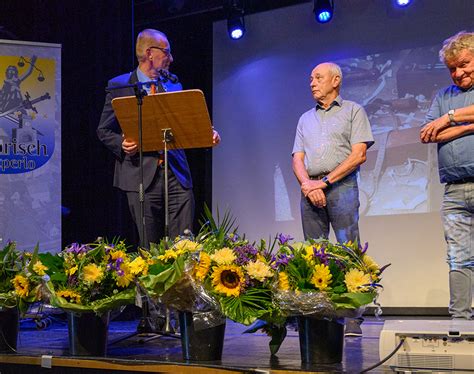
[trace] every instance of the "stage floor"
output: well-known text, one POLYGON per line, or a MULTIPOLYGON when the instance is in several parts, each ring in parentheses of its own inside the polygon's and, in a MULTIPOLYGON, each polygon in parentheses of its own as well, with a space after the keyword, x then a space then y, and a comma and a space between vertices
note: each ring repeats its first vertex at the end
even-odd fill
MULTIPOLYGON (((300 359, 298 333, 290 329, 286 338, 276 357, 271 357, 268 346, 269 338, 263 334, 241 334, 247 327, 227 321, 222 361, 214 362, 190 363, 182 360, 180 340, 172 337, 162 337, 144 342, 145 336, 136 336, 114 343, 118 339, 136 331, 137 321, 114 321, 110 323, 108 352, 106 358, 76 357, 69 355, 67 322, 56 318, 49 327, 39 331, 32 320, 23 320, 21 324, 18 345, 16 354, 0 355, 0 374, 14 373, 41 372, 53 373, 121 372, 202 373, 287 373, 304 371, 315 372, 332 372, 358 373, 379 361, 378 348, 380 332, 385 320, 368 317, 362 326, 363 338, 345 338, 343 362, 339 364, 310 366, 302 366, 300 359), (49 356, 53 356, 51 362, 53 370, 40 368, 48 365, 49 356)), ((391 369, 378 367, 370 373, 391 373, 391 369)))

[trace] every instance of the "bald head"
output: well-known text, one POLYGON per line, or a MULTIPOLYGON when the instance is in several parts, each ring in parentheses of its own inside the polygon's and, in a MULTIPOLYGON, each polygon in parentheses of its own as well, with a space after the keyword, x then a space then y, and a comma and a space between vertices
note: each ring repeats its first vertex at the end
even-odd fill
POLYGON ((337 64, 330 62, 326 62, 318 65, 312 71, 310 79, 310 86, 313 96, 318 102, 324 106, 325 104, 329 105, 339 94, 340 87, 342 82, 342 72, 340 68, 337 64))
POLYGON ((157 30, 153 29, 146 29, 138 34, 136 44, 136 55, 139 63, 143 62, 147 57, 146 50, 152 46, 160 46, 165 44, 168 45, 168 40, 165 34, 157 30))

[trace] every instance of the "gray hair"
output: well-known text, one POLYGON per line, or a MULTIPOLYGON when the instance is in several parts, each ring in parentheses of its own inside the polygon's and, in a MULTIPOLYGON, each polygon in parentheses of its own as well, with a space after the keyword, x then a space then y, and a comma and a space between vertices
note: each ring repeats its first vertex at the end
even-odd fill
POLYGON ((447 39, 443 42, 443 46, 439 52, 439 56, 441 61, 445 64, 450 61, 458 57, 462 50, 468 50, 474 54, 474 32, 461 31, 455 35, 447 39))
POLYGON ((167 40, 166 36, 163 32, 153 29, 145 29, 138 34, 136 42, 136 55, 138 62, 143 62, 146 58, 146 50, 151 46, 155 44, 157 39, 167 40))
POLYGON ((343 75, 340 66, 333 62, 327 62, 327 63, 329 66, 329 70, 333 76, 339 76, 340 78, 340 82, 339 87, 341 87, 342 83, 343 75))

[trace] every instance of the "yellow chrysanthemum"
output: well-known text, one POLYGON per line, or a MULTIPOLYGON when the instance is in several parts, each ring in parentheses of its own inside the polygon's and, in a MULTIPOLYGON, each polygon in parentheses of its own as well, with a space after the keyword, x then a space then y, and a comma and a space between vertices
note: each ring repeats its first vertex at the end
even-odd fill
POLYGON ((15 292, 21 297, 27 297, 29 293, 29 282, 27 278, 22 275, 17 274, 12 280, 13 285, 15 289, 15 292))
POLYGON ((66 270, 66 274, 70 276, 71 276, 77 272, 78 268, 78 266, 76 265, 72 267, 71 268, 66 270))
POLYGON ((173 260, 177 258, 178 256, 178 254, 172 249, 167 249, 163 255, 161 255, 157 256, 158 260, 160 260, 164 262, 168 262, 169 260, 173 260))
POLYGON ((367 290, 367 287, 363 286, 371 283, 371 276, 358 269, 354 268, 348 271, 345 276, 345 281, 347 288, 349 292, 359 293, 367 290))
POLYGON ((250 277, 256 279, 261 282, 262 282, 267 278, 272 276, 273 274, 270 267, 268 265, 261 261, 257 260, 258 261, 248 263, 245 267, 245 268, 247 272, 250 277))
POLYGON ((236 257, 232 249, 226 247, 216 251, 212 256, 211 254, 211 260, 215 262, 219 265, 227 265, 231 264, 235 261, 236 257))
POLYGON ((378 264, 373 260, 373 258, 368 255, 364 254, 362 260, 366 267, 371 273, 376 274, 380 272, 380 268, 378 264))
POLYGON ((130 269, 130 273, 134 275, 137 275, 141 273, 144 275, 146 275, 148 271, 148 265, 146 261, 141 257, 136 257, 129 265, 130 269))
POLYGON ((131 273, 129 265, 126 263, 122 263, 120 267, 121 272, 122 270, 122 275, 117 275, 117 277, 116 282, 117 286, 124 288, 128 287, 130 283, 134 280, 134 276, 131 273))
POLYGON ((114 251, 110 251, 110 255, 111 259, 115 260, 119 258, 127 259, 127 253, 122 250, 116 250, 114 251))
POLYGON ((214 268, 212 278, 212 284, 217 292, 223 293, 227 296, 239 297, 241 289, 245 281, 243 272, 239 266, 233 265, 222 265, 214 268))
POLYGON ((200 246, 200 244, 190 240, 186 239, 182 240, 181 240, 174 245, 174 248, 177 253, 180 254, 187 252, 193 252, 198 250, 200 246))
POLYGON ((278 275, 278 289, 284 291, 286 291, 290 289, 290 286, 288 276, 286 272, 279 272, 278 275))
POLYGON ((85 266, 84 265, 83 272, 83 278, 84 282, 89 284, 96 283, 100 283, 101 280, 103 276, 103 269, 95 264, 92 263, 85 266))
POLYGON ((311 280, 311 283, 318 289, 322 291, 327 289, 328 288, 330 283, 331 283, 332 277, 328 266, 323 264, 319 264, 315 266, 311 280))
POLYGON ((42 262, 38 260, 33 266, 33 271, 37 274, 41 276, 45 275, 45 271, 49 268, 42 264, 42 262))
POLYGON ((68 302, 72 302, 77 304, 81 304, 81 295, 74 291, 70 290, 61 290, 56 293, 56 295, 65 298, 68 302))
POLYGON ((195 278, 201 281, 203 281, 209 271, 211 263, 211 257, 205 252, 201 252, 200 255, 199 259, 199 263, 195 266, 194 273, 195 278))

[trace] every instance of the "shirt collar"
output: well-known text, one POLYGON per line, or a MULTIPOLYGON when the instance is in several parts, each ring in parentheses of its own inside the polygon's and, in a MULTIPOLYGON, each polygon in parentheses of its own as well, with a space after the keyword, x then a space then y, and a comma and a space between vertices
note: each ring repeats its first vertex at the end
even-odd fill
POLYGON ((141 82, 148 82, 152 80, 152 79, 148 77, 145 73, 140 70, 140 68, 137 68, 137 73, 138 81, 141 82))
MULTIPOLYGON (((332 108, 333 106, 337 105, 340 107, 342 106, 343 100, 339 94, 329 106, 326 110, 328 110, 332 108)), ((324 109, 317 101, 316 105, 316 109, 319 109, 324 110, 324 109)))

